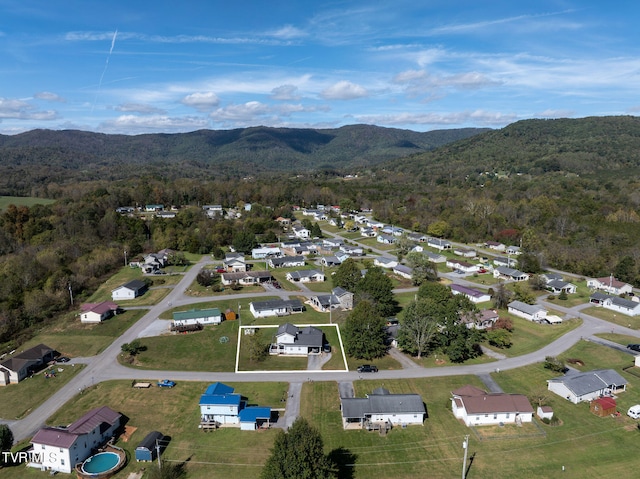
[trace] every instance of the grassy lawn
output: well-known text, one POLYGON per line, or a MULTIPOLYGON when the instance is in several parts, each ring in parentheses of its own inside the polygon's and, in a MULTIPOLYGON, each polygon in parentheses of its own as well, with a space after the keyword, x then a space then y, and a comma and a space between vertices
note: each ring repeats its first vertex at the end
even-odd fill
POLYGON ((631 336, 618 334, 604 333, 599 334, 595 334, 597 336, 610 341, 615 342, 626 347, 627 344, 634 343, 636 344, 640 342, 637 337, 631 336))
POLYGON ((81 365, 73 365, 69 363, 53 366, 20 382, 0 388, 0 403, 2 406, 0 410, 0 416, 4 419, 19 419, 27 415, 46 400, 53 394, 60 389, 85 366, 81 365), (45 378, 44 371, 50 371, 55 370, 55 377, 51 378, 45 378))
POLYGON ((135 363, 131 366, 145 369, 166 370, 203 371, 234 371, 235 364, 238 325, 237 321, 226 321, 217 326, 206 326, 204 330, 199 332, 143 338, 141 342, 147 349, 138 355, 135 363), (221 343, 220 338, 224 336, 229 338, 228 342, 221 343))
POLYGON ((39 334, 26 343, 21 347, 28 348, 43 343, 55 349, 63 355, 72 357, 83 356, 92 356, 101 352, 145 314, 147 310, 130 310, 115 316, 103 322, 95 324, 82 324, 77 315, 66 315, 55 322, 43 328, 39 334))
POLYGON ((0 196, 0 210, 5 210, 8 206, 12 204, 18 206, 25 206, 30 207, 37 204, 44 205, 53 204, 55 200, 41 198, 31 197, 0 196))
POLYGON ((614 325, 618 325, 635 329, 640 329, 640 316, 633 317, 624 315, 601 307, 597 307, 593 306, 582 310, 581 312, 604 320, 612 323, 612 333, 614 330, 614 325))
MULTIPOLYGON (((153 282, 148 292, 133 300, 119 301, 120 306, 125 308, 128 306, 140 306, 153 305, 160 301, 168 294, 170 286, 177 283, 183 277, 180 275, 158 275, 149 277, 153 282)), ((112 276, 104 283, 97 290, 91 297, 86 300, 90 303, 95 303, 112 300, 111 292, 118 287, 134 279, 142 280, 144 277, 140 268, 122 267, 117 273, 112 276)))

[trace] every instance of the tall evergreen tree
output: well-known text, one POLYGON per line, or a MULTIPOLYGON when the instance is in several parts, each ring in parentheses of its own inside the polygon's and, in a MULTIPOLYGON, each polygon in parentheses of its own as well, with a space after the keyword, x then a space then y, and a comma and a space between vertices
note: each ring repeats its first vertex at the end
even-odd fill
POLYGON ((7 451, 11 449, 14 441, 14 437, 12 432, 8 425, 4 424, 0 424, 0 451, 7 451))

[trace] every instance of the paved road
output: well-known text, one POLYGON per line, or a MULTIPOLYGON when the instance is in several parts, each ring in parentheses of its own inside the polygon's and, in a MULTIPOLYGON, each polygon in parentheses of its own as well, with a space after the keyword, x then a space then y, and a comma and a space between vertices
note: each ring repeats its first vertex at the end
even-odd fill
MULTIPOLYGON (((316 371, 262 373, 258 372, 226 373, 171 371, 143 371, 122 366, 116 361, 122 345, 143 335, 163 311, 172 307, 214 300, 227 300, 229 296, 201 297, 194 298, 184 295, 184 291, 194 280, 199 270, 212 261, 206 256, 189 270, 161 303, 151 307, 145 315, 100 354, 94 357, 77 359, 76 362, 86 364, 84 369, 24 419, 17 421, 0 421, 10 425, 17 442, 34 434, 52 414, 85 388, 102 381, 114 379, 137 379, 143 377, 152 381, 169 377, 178 381, 264 382, 281 381, 290 381, 290 393, 287 403, 286 422, 289 426, 299 411, 299 396, 301 384, 312 376, 317 380, 327 379, 348 384, 360 377, 354 372, 316 371)), ((543 300, 542 304, 564 313, 569 317, 579 317, 583 322, 580 326, 537 351, 518 357, 503 359, 487 364, 453 366, 442 368, 413 367, 392 371, 385 370, 365 377, 372 379, 419 378, 455 375, 487 375, 498 369, 505 370, 518 368, 534 363, 543 361, 546 356, 556 356, 568 349, 582 339, 594 339, 593 335, 606 332, 614 332, 640 338, 640 332, 616 325, 585 314, 579 311, 589 305, 582 305, 572 308, 563 308, 556 303, 547 305, 543 300)), ((282 297, 316 294, 309 292, 289 292, 278 290, 278 295, 282 297)), ((271 295, 274 293, 267 292, 259 294, 239 294, 232 296, 237 299, 271 295)))

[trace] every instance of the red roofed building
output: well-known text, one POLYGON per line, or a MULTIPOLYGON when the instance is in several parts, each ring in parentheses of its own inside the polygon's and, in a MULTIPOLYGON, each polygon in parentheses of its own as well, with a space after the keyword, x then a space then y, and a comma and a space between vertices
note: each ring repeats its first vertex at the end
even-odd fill
POLYGON ((85 303, 81 305, 81 323, 98 323, 107 319, 117 312, 119 308, 117 304, 111 301, 106 301, 99 303, 85 303))
POLYGON ((456 418, 460 419, 468 426, 494 425, 511 423, 520 424, 532 421, 534 410, 526 396, 520 394, 490 393, 469 384, 452 392, 452 410, 456 418))
POLYGON ((605 417, 616 413, 617 409, 617 405, 615 399, 611 397, 605 396, 594 400, 590 402, 590 411, 594 414, 600 417, 605 417))

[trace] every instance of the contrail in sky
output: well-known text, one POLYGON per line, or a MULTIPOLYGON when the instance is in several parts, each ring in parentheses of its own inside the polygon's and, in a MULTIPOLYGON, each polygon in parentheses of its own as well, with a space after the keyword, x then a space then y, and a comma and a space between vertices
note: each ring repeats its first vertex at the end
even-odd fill
POLYGON ((113 35, 113 36, 110 49, 107 57, 105 66, 99 81, 98 89, 91 111, 93 112, 101 87, 103 79, 108 67, 110 57, 113 51, 115 44, 118 32, 117 28, 113 35))

